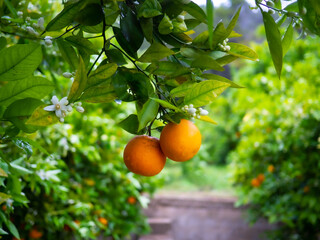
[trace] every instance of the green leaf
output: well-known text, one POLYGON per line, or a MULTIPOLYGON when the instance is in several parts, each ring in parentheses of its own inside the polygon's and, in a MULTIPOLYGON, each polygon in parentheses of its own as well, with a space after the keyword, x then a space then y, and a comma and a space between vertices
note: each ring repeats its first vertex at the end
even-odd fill
MULTIPOLYGON (((16 159, 13 163, 12 161, 9 167, 10 171, 15 175, 19 175, 23 176, 24 175, 33 174, 33 172, 21 166, 20 166, 18 162, 15 161, 17 161, 16 159)), ((11 177, 13 181, 13 186, 14 184, 15 188, 12 192, 15 194, 20 195, 21 191, 21 184, 19 179, 15 176, 14 178, 12 177, 11 177)))
POLYGON ((228 53, 231 55, 242 58, 251 60, 256 61, 258 60, 258 56, 253 50, 246 46, 241 44, 230 42, 228 44, 231 48, 231 49, 228 53))
POLYGON ((173 51, 162 44, 155 41, 152 44, 144 53, 138 60, 141 62, 151 62, 160 60, 166 57, 174 54, 174 51, 173 51))
POLYGON ((49 156, 50 155, 49 152, 38 143, 28 138, 22 137, 15 137, 14 139, 23 141, 29 143, 32 147, 37 149, 41 151, 43 153, 49 156))
POLYGON ((108 58, 109 61, 112 62, 116 63, 119 66, 126 64, 127 64, 127 62, 123 55, 119 50, 115 49, 108 49, 110 50, 106 50, 106 54, 108 58))
POLYGON ((187 27, 184 21, 180 21, 176 19, 174 19, 172 20, 173 28, 173 33, 182 33, 186 31, 187 31, 187 27))
POLYGON ((98 52, 96 48, 90 40, 89 42, 89 40, 79 36, 68 36, 70 37, 66 37, 65 40, 72 44, 74 46, 78 49, 85 52, 86 54, 90 55, 94 54, 98 54, 98 52))
POLYGON ((30 158, 32 156, 33 152, 31 145, 27 142, 24 141, 20 139, 14 139, 16 138, 12 139, 12 142, 18 147, 23 150, 24 150, 27 155, 27 158, 30 158))
POLYGON ((82 9, 79 11, 75 17, 75 21, 76 21, 81 24, 87 26, 93 26, 98 24, 103 21, 104 15, 101 5, 96 3, 92 3, 87 5, 82 9))
POLYGON ((222 66, 224 66, 230 63, 239 58, 238 56, 230 55, 226 55, 222 57, 215 60, 222 66))
POLYGON ((62 38, 60 38, 56 40, 61 54, 64 60, 71 66, 73 70, 76 70, 78 65, 78 58, 77 54, 75 50, 70 43, 66 41, 62 38))
POLYGON ((281 74, 283 61, 283 54, 281 38, 279 30, 276 23, 275 22, 271 15, 265 12, 262 12, 263 16, 263 18, 266 34, 267 39, 269 47, 269 48, 273 62, 274 65, 279 78, 281 74))
POLYGON ((192 16, 198 20, 204 23, 208 22, 207 21, 207 17, 205 13, 202 9, 202 8, 198 6, 198 5, 191 1, 188 4, 182 5, 183 10, 187 12, 192 16))
POLYGON ((209 80, 214 80, 227 83, 230 84, 230 87, 235 88, 245 88, 241 86, 226 78, 219 75, 213 74, 203 74, 200 76, 209 80))
POLYGON ((148 66, 147 71, 154 74, 159 75, 163 75, 167 76, 171 78, 177 77, 183 75, 187 73, 189 73, 190 70, 186 67, 182 66, 181 64, 172 62, 164 61, 159 61, 161 62, 152 63, 152 64, 148 66))
POLYGON ((120 28, 114 27, 113 26, 113 31, 116 39, 119 44, 124 51, 132 57, 136 59, 137 59, 137 51, 136 47, 129 43, 124 36, 121 31, 120 28))
POLYGON ((87 85, 87 75, 85 66, 83 61, 81 57, 80 56, 77 72, 76 70, 76 75, 75 77, 69 93, 68 98, 69 101, 72 102, 76 101, 81 95, 82 93, 85 89, 87 85))
POLYGON ((22 80, 9 82, 9 83, 5 85, 0 88, 0 105, 7 106, 17 100, 27 98, 33 98, 40 99, 48 95, 54 89, 54 85, 49 81, 44 78, 40 77, 37 77, 31 76, 22 80))
POLYGON ((177 87, 173 89, 172 89, 170 93, 172 97, 176 98, 177 97, 183 97, 191 91, 192 89, 196 84, 197 83, 187 81, 187 82, 184 83, 177 87))
POLYGON ((211 47, 212 49, 216 47, 216 45, 226 39, 229 34, 223 23, 220 21, 217 25, 215 29, 214 28, 213 37, 212 45, 211 47))
POLYGON ((118 126, 119 126, 126 131, 132 134, 137 134, 138 132, 139 123, 138 116, 134 114, 132 114, 130 115, 119 123, 118 122, 118 126))
POLYGON ((201 24, 201 21, 200 21, 196 19, 185 19, 185 23, 187 26, 188 30, 192 30, 200 24, 201 24))
POLYGON ((165 14, 161 21, 160 22, 158 26, 158 30, 160 34, 164 34, 165 35, 171 33, 173 29, 173 25, 172 22, 169 17, 165 14))
POLYGON ((232 32, 234 28, 235 27, 239 17, 241 9, 241 6, 240 6, 232 18, 228 26, 227 25, 226 33, 227 31, 227 35, 226 37, 230 35, 232 32))
POLYGON ((32 74, 42 61, 42 53, 40 45, 32 43, 33 44, 17 44, 11 47, 2 50, 0 56, 0 81, 11 81, 20 80, 27 77, 27 76, 32 74))
POLYGON ((214 124, 216 125, 217 123, 212 119, 208 116, 200 116, 199 120, 204 121, 209 123, 214 124))
POLYGON ((291 12, 299 12, 299 8, 298 1, 296 1, 294 2, 289 4, 283 9, 291 12))
POLYGON ((148 123, 152 121, 157 116, 158 112, 159 104, 155 101, 151 99, 149 99, 143 106, 141 111, 138 112, 138 116, 139 124, 138 131, 139 131, 146 127, 148 123))
POLYGON ((63 10, 53 19, 49 22, 45 30, 48 31, 57 31, 71 24, 79 12, 83 5, 86 1, 79 1, 72 4, 65 4, 65 6, 63 10))
POLYGON ((171 109, 176 111, 177 112, 182 112, 182 110, 172 104, 167 101, 161 99, 155 98, 149 98, 154 101, 155 101, 161 105, 162 107, 171 109))
MULTIPOLYGON (((0 177, 8 177, 8 175, 1 167, 0 170, 0 177)), ((0 202, 0 204, 1 204, 1 203, 0 202)))
POLYGON ((213 0, 207 0, 206 3, 207 19, 208 25, 209 41, 209 46, 212 46, 213 40, 213 32, 214 16, 214 7, 212 1, 213 0))
POLYGON ((20 117, 31 116, 32 112, 39 106, 42 104, 43 104, 43 102, 37 99, 33 98, 24 98, 26 99, 21 99, 14 102, 10 105, 7 108, 3 116, 4 118, 9 119, 15 117, 20 117))
POLYGON ((37 126, 41 127, 48 126, 50 125, 58 122, 58 118, 55 116, 54 112, 44 110, 44 107, 48 106, 46 105, 41 105, 33 112, 31 116, 26 122, 27 125, 37 126))
POLYGON ((140 23, 142 31, 144 35, 144 36, 148 42, 152 43, 153 41, 153 18, 140 18, 140 23))
POLYGON ((91 87, 85 90, 82 96, 81 95, 81 100, 92 103, 103 103, 110 102, 116 99, 117 95, 116 96, 115 90, 112 84, 111 83, 111 79, 108 79, 107 81, 99 85, 91 87))
POLYGON ((207 55, 202 55, 198 57, 193 61, 192 62, 190 66, 195 68, 206 69, 221 71, 224 71, 224 68, 216 61, 211 57, 207 55))
POLYGON ((205 32, 200 33, 198 36, 193 39, 192 44, 196 46, 209 46, 209 42, 208 41, 209 35, 208 31, 203 31, 205 32))
POLYGON ((150 18, 161 15, 162 13, 162 9, 160 3, 156 0, 145 0, 141 6, 138 10, 138 17, 150 18))
POLYGON ((12 234, 12 235, 18 239, 20 239, 20 236, 18 231, 14 224, 9 220, 5 222, 7 227, 12 234))
POLYGON ((11 198, 11 196, 4 193, 0 192, 0 204, 4 203, 5 202, 9 199, 11 198))
POLYGON ((7 43, 7 41, 5 37, 0 37, 0 51, 6 47, 7 43))
POLYGON ((233 31, 229 34, 228 38, 242 37, 241 36, 243 35, 241 34, 240 34, 234 31, 233 31))
POLYGON ((282 43, 283 55, 285 55, 289 49, 293 38, 293 34, 294 30, 293 32, 292 22, 288 27, 283 37, 282 38, 282 43))
POLYGON ((144 38, 142 30, 135 14, 129 9, 124 17, 120 17, 120 29, 124 37, 135 53, 141 46, 144 38))
POLYGON ((193 103, 194 107, 198 107, 206 105, 210 103, 217 97, 227 88, 231 85, 230 84, 213 80, 207 80, 196 84, 192 89, 185 97, 184 99, 184 103, 188 105, 193 103))
POLYGON ((118 67, 117 64, 113 63, 107 63, 109 64, 104 64, 99 66, 95 71, 91 72, 88 79, 87 86, 91 86, 99 84, 106 80, 113 75, 116 71, 118 67))

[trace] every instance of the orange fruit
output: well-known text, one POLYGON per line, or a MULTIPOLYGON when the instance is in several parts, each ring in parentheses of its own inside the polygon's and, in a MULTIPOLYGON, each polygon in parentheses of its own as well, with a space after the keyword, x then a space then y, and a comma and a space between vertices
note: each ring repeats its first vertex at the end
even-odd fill
POLYGON ((259 187, 261 183, 257 178, 255 178, 251 180, 251 186, 255 187, 259 187))
POLYGON ((201 144, 201 134, 198 128, 190 121, 182 118, 179 124, 174 123, 170 123, 165 126, 162 131, 160 137, 160 145, 163 152, 167 157, 174 161, 183 162, 189 160, 199 151, 201 144))
POLYGON ((32 239, 38 239, 42 237, 43 235, 43 233, 39 231, 35 228, 32 228, 29 233, 29 237, 32 239))
POLYGON ((131 196, 127 199, 127 201, 128 203, 133 205, 134 204, 135 204, 137 200, 136 199, 135 197, 131 196))
POLYGON ((267 172, 273 173, 275 169, 276 168, 272 165, 269 165, 267 170, 269 171, 267 172))
POLYGON ((144 176, 153 176, 161 172, 166 162, 166 157, 163 153, 160 147, 159 139, 152 137, 144 135, 140 135, 131 139, 126 146, 124 150, 123 156, 124 162, 127 167, 131 172, 144 176))
POLYGON ((259 174, 257 177, 257 178, 260 183, 264 182, 265 178, 264 174, 259 174))
POLYGON ((108 220, 106 218, 100 217, 99 216, 98 220, 101 224, 106 225, 104 226, 108 225, 108 220))

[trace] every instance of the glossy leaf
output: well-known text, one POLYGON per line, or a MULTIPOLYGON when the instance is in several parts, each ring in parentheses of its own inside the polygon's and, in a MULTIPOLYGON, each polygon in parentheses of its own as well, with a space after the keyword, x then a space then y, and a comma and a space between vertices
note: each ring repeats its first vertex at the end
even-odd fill
POLYGON ((228 53, 231 55, 242 58, 251 60, 256 61, 258 60, 258 55, 250 48, 244 45, 236 43, 230 42, 228 44, 231 48, 231 49, 228 53))
POLYGON ((28 138, 24 137, 15 137, 16 140, 20 140, 28 143, 34 148, 38 149, 39 150, 43 153, 49 156, 50 155, 49 152, 38 143, 28 138))
POLYGON ((178 97, 183 97, 191 91, 192 89, 196 84, 196 83, 188 81, 175 88, 171 90, 170 95, 175 98, 178 97))
POLYGON ((128 42, 122 33, 120 29, 121 28, 113 27, 113 31, 116 39, 119 44, 124 51, 132 57, 136 59, 137 57, 137 48, 128 42))
POLYGON ((13 236, 17 238, 18 239, 20 239, 20 236, 18 231, 14 224, 9 220, 8 220, 5 222, 7 227, 13 236))
POLYGON ((85 1, 79 1, 72 4, 66 4, 63 10, 53 19, 49 22, 46 28, 46 31, 57 31, 66 27, 71 24, 79 12, 85 1))
POLYGON ((230 87, 235 88, 245 88, 241 86, 226 78, 219 75, 213 74, 207 74, 207 73, 200 76, 209 80, 214 80, 227 83, 230 84, 230 87))
POLYGON ((161 62, 152 63, 147 69, 148 72, 158 75, 164 75, 172 78, 175 77, 183 75, 187 73, 189 73, 190 70, 186 67, 185 67, 178 63, 165 61, 161 61, 161 62))
POLYGON ((224 69, 219 63, 209 56, 207 55, 200 55, 202 56, 198 56, 194 61, 193 60, 190 66, 195 68, 206 69, 221 71, 224 71, 224 69))
POLYGON ((180 109, 172 104, 164 100, 156 98, 149 98, 152 100, 160 104, 162 107, 174 110, 177 112, 181 112, 181 109, 180 109))
POLYGON ((21 117, 30 116, 35 109, 39 106, 43 104, 43 103, 41 100, 33 98, 24 98, 26 99, 21 99, 16 101, 9 105, 4 113, 3 117, 7 119, 9 119, 15 117, 21 117))
POLYGON ((209 46, 212 46, 213 40, 213 32, 214 16, 214 7, 212 1, 213 0, 207 0, 206 3, 207 20, 208 25, 209 41, 209 46))
POLYGON ((140 21, 140 25, 144 36, 149 43, 152 43, 153 39, 153 18, 141 18, 140 21))
POLYGON ((211 48, 217 47, 216 46, 217 44, 222 42, 222 41, 226 39, 229 34, 227 30, 222 22, 219 22, 214 30, 213 35, 213 39, 211 48))
POLYGON ((203 121, 213 124, 215 124, 216 126, 217 122, 216 122, 208 116, 200 116, 199 120, 203 121))
POLYGON ((76 70, 78 65, 78 58, 77 54, 75 50, 70 43, 62 38, 57 39, 58 48, 64 60, 70 65, 73 70, 76 70))
POLYGON ((89 42, 89 40, 79 36, 70 36, 65 38, 66 42, 67 41, 78 49, 83 51, 87 54, 90 55, 94 54, 98 54, 98 52, 96 48, 90 40, 89 42))
POLYGON ((100 4, 94 3, 93 3, 86 5, 84 8, 79 11, 75 17, 75 20, 79 23, 86 26, 93 26, 98 24, 103 21, 104 14, 100 4))
POLYGON ((226 37, 230 35, 232 32, 234 28, 235 27, 239 17, 241 9, 241 8, 240 6, 232 18, 226 29, 227 34, 226 37))
POLYGON ((182 5, 183 10, 184 10, 190 14, 192 16, 198 20, 204 23, 208 22, 207 21, 207 17, 205 13, 202 9, 202 8, 198 6, 198 5, 191 1, 188 4, 182 5))
POLYGON ((134 52, 136 52, 141 46, 143 42, 144 38, 144 36, 139 23, 137 19, 137 16, 130 10, 128 10, 126 16, 124 17, 120 17, 120 30, 125 39, 130 45, 134 52))
POLYGON ((126 64, 127 64, 127 62, 123 55, 119 50, 115 49, 108 49, 110 50, 106 50, 106 54, 108 58, 109 61, 112 62, 116 63, 119 66, 126 64))
POLYGON ((292 24, 288 24, 290 25, 288 26, 286 31, 283 37, 282 38, 282 45, 283 55, 285 55, 289 49, 292 42, 293 36, 294 31, 293 28, 292 24))
POLYGON ((19 139, 12 139, 12 142, 18 147, 23 150, 27 154, 27 158, 30 158, 33 153, 33 151, 31 145, 29 143, 19 139))
POLYGON ((150 99, 146 102, 145 102, 143 106, 141 111, 138 112, 138 116, 139 124, 138 131, 139 131, 146 127, 148 123, 152 121, 156 117, 158 113, 159 103, 151 99, 150 99))
POLYGON ((87 87, 99 84, 105 81, 115 73, 118 67, 117 64, 113 63, 107 63, 109 64, 104 64, 99 66, 95 71, 91 72, 88 78, 87 85, 87 87))
POLYGON ((44 107, 48 106, 46 105, 41 105, 33 112, 31 116, 26 122, 27 125, 37 126, 41 127, 48 126, 50 125, 58 122, 58 119, 53 111, 48 111, 44 110, 44 107))
POLYGON ((173 51, 162 44, 155 41, 152 44, 144 53, 139 59, 140 62, 151 62, 160 60, 166 57, 174 54, 174 51, 173 51))
POLYGON ((0 105, 7 106, 17 100, 27 98, 32 98, 41 99, 53 91, 54 87, 53 83, 45 79, 46 78, 38 77, 31 76, 22 80, 9 82, 9 83, 5 85, 0 88, 0 105))
POLYGON ((222 66, 224 66, 234 61, 239 58, 238 56, 230 55, 226 55, 222 57, 215 60, 222 66))
POLYGON ((87 75, 85 66, 83 61, 81 57, 80 58, 80 59, 74 80, 69 93, 68 98, 69 101, 72 102, 76 101, 81 95, 87 86, 87 75))
POLYGON ((150 18, 161 15, 162 13, 162 9, 160 3, 156 0, 145 0, 141 6, 138 10, 138 17, 150 18))
POLYGON ((11 81, 20 80, 27 77, 27 76, 32 74, 41 62, 42 60, 42 53, 40 45, 32 43, 33 44, 17 44, 11 47, 2 50, 0 56, 0 81, 11 81))
POLYGON ((160 34, 164 34, 165 35, 171 33, 173 29, 173 25, 172 22, 169 17, 165 14, 160 22, 158 26, 158 30, 160 34))
POLYGON ((211 80, 207 80, 196 84, 189 93, 185 96, 184 101, 185 104, 193 104, 195 108, 196 107, 200 107, 206 105, 210 103, 217 97, 227 88, 231 85, 230 84, 222 82, 211 80))
POLYGON ((283 61, 283 54, 281 38, 279 30, 276 23, 271 15, 265 12, 263 12, 263 18, 266 34, 267 39, 269 47, 269 48, 273 62, 274 65, 279 78, 281 74, 283 61))
POLYGON ((81 97, 81 100, 92 103, 103 103, 110 102, 116 99, 117 96, 116 95, 114 88, 111 83, 111 79, 108 79, 107 81, 99 85, 91 87, 86 90, 85 91, 81 97))
POLYGON ((138 134, 138 130, 139 124, 138 116, 134 114, 130 114, 130 115, 119 123, 118 122, 118 126, 125 130, 126 131, 132 134, 138 134))

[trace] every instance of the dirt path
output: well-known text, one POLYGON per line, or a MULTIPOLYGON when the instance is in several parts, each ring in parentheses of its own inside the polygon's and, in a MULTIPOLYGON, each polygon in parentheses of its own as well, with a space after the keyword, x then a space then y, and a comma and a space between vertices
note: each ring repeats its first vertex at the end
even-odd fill
POLYGON ((183 194, 179 193, 162 193, 157 195, 152 201, 146 213, 149 218, 149 222, 153 230, 151 235, 140 238, 142 240, 262 240, 266 239, 263 235, 264 232, 275 227, 267 224, 266 221, 261 220, 252 227, 248 226, 243 216, 244 208, 234 208, 235 197, 230 196, 218 196, 210 194, 196 193, 183 194))

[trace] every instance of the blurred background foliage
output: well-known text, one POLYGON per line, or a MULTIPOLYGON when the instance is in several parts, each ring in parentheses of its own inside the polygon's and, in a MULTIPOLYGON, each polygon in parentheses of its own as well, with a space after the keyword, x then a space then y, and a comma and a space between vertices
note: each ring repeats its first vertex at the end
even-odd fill
MULTIPOLYGON (((166 168, 159 176, 151 178, 139 177, 128 172, 122 161, 122 151, 125 145, 132 136, 117 127, 118 123, 134 110, 131 104, 120 104, 86 105, 87 113, 80 117, 76 114, 69 117, 65 124, 58 124, 28 136, 39 144, 32 153, 25 147, 20 148, 12 144, 0 146, 5 156, 9 156, 14 174, 1 173, 0 184, 1 192, 11 188, 9 193, 15 202, 0 195, 1 205, 0 219, 3 224, 3 230, 14 233, 20 232, 21 238, 28 239, 37 231, 46 239, 95 238, 99 235, 111 236, 115 239, 126 239, 130 234, 139 235, 148 232, 148 227, 142 209, 157 189, 164 185, 163 191, 175 190, 184 191, 217 191, 221 193, 237 194, 239 198, 238 205, 249 204, 249 218, 252 223, 261 217, 265 217, 272 223, 281 223, 278 231, 270 233, 270 237, 276 239, 300 239, 309 240, 316 239, 319 230, 320 220, 319 194, 320 114, 319 39, 310 37, 295 41, 285 57, 282 77, 280 81, 275 71, 265 42, 261 16, 245 6, 239 18, 238 32, 247 32, 241 42, 254 39, 257 43, 251 43, 260 58, 259 62, 235 62, 228 73, 235 82, 246 88, 237 90, 231 89, 220 96, 208 109, 212 118, 219 123, 216 127, 197 121, 204 140, 200 151, 194 159, 183 164, 168 163, 166 168)), ((56 69, 55 77, 67 70, 58 56, 41 69, 48 78, 63 85, 56 86, 56 91, 67 93, 68 80, 62 78, 55 81, 54 76, 48 69, 56 69)), ((241 1, 233 1, 232 6, 215 8, 215 16, 217 20, 230 18, 241 1)), ((52 13, 43 5, 41 11, 47 14, 48 19, 52 18, 52 13)), ((48 55, 57 56, 53 50, 45 49, 48 55)), ((13 239, 11 235, 4 235, 4 239, 13 239)), ((6 163, 0 166, 7 172, 6 163)), ((13 36, 9 41, 18 42, 13 36)), ((7 127, 3 122, 1 128, 7 127)))

